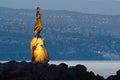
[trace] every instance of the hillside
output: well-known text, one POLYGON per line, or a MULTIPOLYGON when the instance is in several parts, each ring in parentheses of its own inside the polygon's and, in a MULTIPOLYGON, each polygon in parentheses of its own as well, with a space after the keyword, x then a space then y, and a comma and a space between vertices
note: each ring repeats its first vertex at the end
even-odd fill
MULTIPOLYGON (((43 25, 42 36, 44 37, 47 49, 48 49, 50 56, 51 60, 120 60, 120 48, 119 50, 120 44, 120 36, 119 38, 120 30, 120 15, 106 15, 88 14, 75 12, 62 10, 40 10, 43 15, 42 21, 43 25)), ((0 55, 0 60, 9 60, 13 59, 20 60, 30 60, 31 58, 30 52, 29 49, 29 44, 31 40, 34 35, 32 31, 33 28, 35 23, 35 10, 29 9, 13 9, 0 7, 0 51, 1 57, 0 55)))

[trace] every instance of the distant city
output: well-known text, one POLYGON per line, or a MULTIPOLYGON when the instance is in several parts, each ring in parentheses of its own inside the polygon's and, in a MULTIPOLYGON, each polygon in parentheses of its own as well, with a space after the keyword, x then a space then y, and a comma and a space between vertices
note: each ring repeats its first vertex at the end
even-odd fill
MULTIPOLYGON (((120 15, 106 15, 90 14, 75 12, 63 10, 41 10, 42 18, 43 28, 41 36, 44 36, 44 38, 50 57, 51 60, 120 60, 120 15)), ((31 59, 30 46, 29 48, 30 42, 31 40, 34 35, 32 32, 35 22, 35 10, 29 9, 14 9, 2 7, 0 7, 0 56, 0 60, 9 60, 13 59, 18 60, 29 60, 31 59)))

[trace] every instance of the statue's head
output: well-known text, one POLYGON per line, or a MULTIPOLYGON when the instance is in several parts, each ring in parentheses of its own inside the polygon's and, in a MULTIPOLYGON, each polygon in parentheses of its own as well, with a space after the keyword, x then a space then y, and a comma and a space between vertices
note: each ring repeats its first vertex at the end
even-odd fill
POLYGON ((37 7, 36 10, 38 12, 40 12, 40 7, 37 7))

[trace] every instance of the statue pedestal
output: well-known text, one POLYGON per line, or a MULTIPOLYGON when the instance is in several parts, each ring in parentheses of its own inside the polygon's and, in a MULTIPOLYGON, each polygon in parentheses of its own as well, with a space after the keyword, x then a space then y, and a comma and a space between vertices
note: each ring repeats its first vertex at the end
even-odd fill
POLYGON ((40 37, 35 37, 33 38, 32 39, 30 44, 30 48, 32 56, 32 62, 39 62, 44 63, 48 63, 49 59, 48 53, 45 47, 44 43, 44 39, 40 37))

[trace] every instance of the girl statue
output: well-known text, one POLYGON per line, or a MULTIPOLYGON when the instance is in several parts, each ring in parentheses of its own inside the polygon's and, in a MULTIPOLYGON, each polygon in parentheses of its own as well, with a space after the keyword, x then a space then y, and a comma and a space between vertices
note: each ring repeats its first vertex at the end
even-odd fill
POLYGON ((40 37, 40 35, 39 35, 42 29, 42 21, 41 23, 42 14, 40 14, 40 8, 38 6, 36 9, 37 13, 36 11, 36 23, 34 27, 34 30, 33 30, 35 34, 35 37, 40 37))

